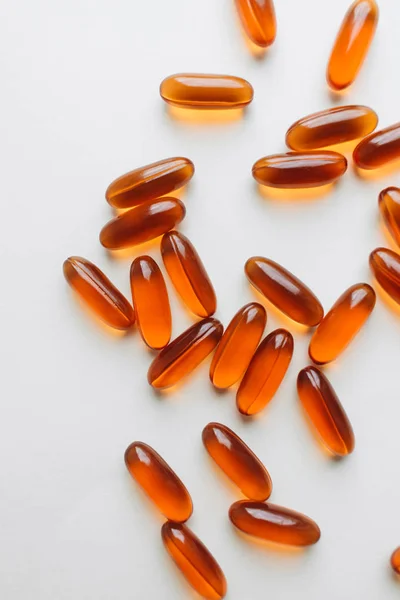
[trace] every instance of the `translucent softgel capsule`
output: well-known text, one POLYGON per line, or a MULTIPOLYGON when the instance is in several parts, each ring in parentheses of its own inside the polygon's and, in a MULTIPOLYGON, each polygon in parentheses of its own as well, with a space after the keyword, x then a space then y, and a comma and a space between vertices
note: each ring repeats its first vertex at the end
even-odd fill
POLYGON ((392 568, 397 575, 400 575, 400 547, 399 547, 392 553, 390 562, 392 568))
POLYGON ((277 27, 273 0, 235 0, 236 7, 244 30, 251 41, 259 47, 265 48, 271 45, 275 41, 277 27))
POLYGON ((356 147, 353 153, 353 159, 356 165, 362 169, 369 170, 382 167, 391 162, 400 159, 400 122, 396 124, 373 133, 362 140, 356 147))
POLYGON ((388 229, 398 246, 400 246, 400 189, 396 187, 388 187, 381 192, 379 196, 379 207, 381 214, 388 229))
POLYGON ((369 261, 370 267, 377 281, 386 293, 396 302, 400 305, 400 255, 386 248, 377 248, 371 253, 369 261))

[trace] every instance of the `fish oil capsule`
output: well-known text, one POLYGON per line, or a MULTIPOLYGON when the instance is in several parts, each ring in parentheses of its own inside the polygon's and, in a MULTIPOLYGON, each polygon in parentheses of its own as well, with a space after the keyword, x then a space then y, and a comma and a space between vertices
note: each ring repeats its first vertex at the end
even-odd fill
POLYGON ((184 522, 191 516, 193 509, 191 497, 188 491, 182 482, 171 468, 155 450, 146 444, 141 442, 134 442, 126 449, 125 456, 125 463, 129 472, 159 509, 166 518, 180 522, 184 522))
POLYGON ((396 187, 388 187, 381 192, 379 196, 379 208, 382 216, 389 231, 393 237, 396 243, 400 246, 400 189, 396 187))
POLYGON ((272 482, 269 473, 261 462, 248 446, 230 429, 224 425, 217 423, 210 423, 203 429, 202 438, 205 447, 210 455, 227 476, 240 488, 244 495, 251 499, 263 501, 267 499, 271 495, 272 489, 272 482))
POLYGON ((391 566, 395 573, 399 575, 400 575, 400 547, 399 547, 392 553, 391 558, 391 566))
POLYGON ((214 350, 222 336, 223 330, 222 324, 217 320, 213 318, 206 318, 192 326, 171 342, 156 356, 150 366, 148 373, 148 382, 155 388, 166 388, 174 385, 193 370, 214 350))
POLYGON ((330 87, 335 90, 341 90, 346 88, 353 83, 357 76, 366 56, 375 33, 379 15, 378 7, 375 0, 355 0, 351 5, 344 18, 334 44, 327 67, 327 81, 330 87))
POLYGON ((386 248, 377 248, 370 254, 369 264, 375 278, 386 293, 396 302, 400 305, 400 255, 386 248))
POLYGON ((156 162, 136 169, 117 178, 108 186, 105 196, 110 205, 121 209, 133 207, 145 201, 155 199, 169 194, 187 184, 194 174, 194 165, 189 159, 181 157, 173 157, 156 162))
POLYGON ((316 364, 325 364, 334 360, 341 354, 358 332, 370 315, 375 305, 376 297, 374 290, 367 284, 361 283, 352 286, 342 294, 325 316, 311 338, 309 349, 309 356, 316 364))
POLYGON ((235 0, 238 13, 244 30, 251 41, 258 46, 262 48, 266 48, 272 44, 276 37, 276 28, 277 30, 275 11, 273 0, 235 0))
POLYGON ((267 316, 264 307, 256 302, 252 302, 241 308, 234 317, 226 329, 214 355, 210 369, 210 378, 214 386, 221 389, 228 388, 239 380, 248 366, 260 340, 265 327, 267 316))
POLYGON ((306 546, 314 544, 320 539, 321 532, 317 524, 307 516, 289 509, 269 503, 243 500, 233 503, 229 510, 229 517, 232 523, 240 530, 255 537, 281 544, 296 546, 306 546))
POLYGON ((323 308, 319 301, 310 289, 292 274, 277 263, 267 258, 257 256, 249 259, 245 265, 245 272, 251 284, 281 311, 295 321, 311 327, 317 325, 321 320, 323 316, 323 308))
POLYGON ((178 74, 170 76, 163 80, 160 87, 160 94, 164 101, 171 105, 183 108, 204 109, 221 109, 240 108, 246 106, 252 101, 254 92, 252 86, 244 79, 238 77, 223 75, 195 74, 186 73, 188 74, 178 74))
POLYGON ((164 264, 166 269, 177 292, 182 300, 191 311, 197 315, 203 317, 211 316, 216 311, 216 297, 214 289, 202 262, 197 252, 192 244, 187 237, 176 231, 172 231, 163 236, 161 243, 161 251, 164 264))
POLYGON ((379 168, 387 164, 400 158, 400 122, 396 124, 379 131, 371 134, 362 140, 356 147, 353 153, 353 159, 355 163, 359 168, 369 170, 379 168))
POLYGON ((238 389, 236 398, 236 402, 239 412, 245 415, 253 415, 260 412, 268 403, 272 399, 279 387, 285 375, 290 363, 293 353, 294 340, 292 334, 284 329, 277 329, 269 334, 261 343, 257 349, 253 357, 238 389))
POLYGON ((103 246, 108 249, 120 249, 125 248, 148 241, 165 233, 181 222, 185 215, 185 208, 182 202, 178 199, 165 197, 161 199, 148 201, 133 208, 121 214, 107 223, 100 232, 100 241, 103 246))
POLYGON ((156 349, 160 349, 167 345, 170 339, 172 324, 170 307, 168 295, 164 279, 160 270, 156 262, 149 256, 140 256, 135 259, 131 265, 130 276, 132 295, 137 320, 137 324, 143 339, 150 348, 156 349))
POLYGON ((185 525, 178 523, 170 522, 166 522, 162 527, 161 533, 163 542, 166 549, 169 554, 189 583, 202 597, 211 600, 218 600, 225 597, 227 590, 227 585, 225 577, 219 565, 206 547, 192 531, 185 525))
POLYGON ((377 114, 371 109, 365 106, 357 105, 351 105, 331 108, 307 116, 295 122, 288 130, 286 134, 286 143, 288 147, 296 151, 307 151, 326 147, 350 141, 359 138, 364 137, 369 134, 376 128, 378 121, 377 114))
POLYGON ((320 370, 312 366, 300 370, 297 381, 297 388, 300 400, 305 410, 310 421, 318 433, 322 441, 331 453, 337 456, 342 457, 352 453, 355 443, 353 431, 347 416, 332 386, 326 377, 320 370))
POLYGON ((99 268, 89 261, 84 258, 76 256, 71 256, 63 263, 63 270, 65 278, 72 287, 95 314, 109 326, 117 329, 124 330, 129 329, 133 324, 135 320, 134 310, 128 301, 99 268))

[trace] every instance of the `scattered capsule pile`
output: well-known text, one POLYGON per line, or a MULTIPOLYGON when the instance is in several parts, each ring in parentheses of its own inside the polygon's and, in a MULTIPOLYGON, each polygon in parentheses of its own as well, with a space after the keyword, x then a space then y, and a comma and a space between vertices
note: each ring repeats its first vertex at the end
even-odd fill
MULTIPOLYGON (((226 389, 239 382, 236 397, 237 411, 248 416, 258 413, 270 402, 284 378, 293 354, 294 342, 292 334, 284 328, 272 331, 261 341, 267 321, 266 309, 256 301, 241 307, 226 328, 213 315, 217 306, 216 294, 202 261, 189 239, 175 229, 185 217, 185 204, 169 195, 189 182, 194 174, 194 164, 187 158, 173 157, 136 169, 112 182, 105 193, 110 206, 125 210, 105 225, 100 233, 100 242, 108 250, 127 248, 161 237, 161 258, 176 292, 190 311, 200 320, 171 342, 172 320, 166 284, 157 262, 149 256, 137 256, 131 265, 130 276, 133 305, 126 299, 99 268, 84 258, 73 256, 64 262, 64 274, 68 282, 95 314, 112 328, 128 330, 136 323, 145 344, 159 352, 148 369, 148 382, 154 388, 163 389, 174 385, 185 377, 213 352, 209 376, 216 389, 226 389)), ((304 117, 289 127, 285 140, 291 152, 263 157, 253 165, 252 175, 260 185, 281 188, 309 188, 333 183, 347 171, 347 160, 343 155, 325 148, 362 138, 353 151, 353 161, 359 169, 376 169, 400 157, 400 122, 377 132, 378 117, 371 108, 359 104, 332 108, 304 117)), ((254 255, 243 266, 248 280, 265 298, 293 321, 315 329, 309 345, 309 358, 318 366, 334 361, 345 349, 366 321, 374 308, 376 297, 373 288, 366 283, 358 283, 345 290, 326 315, 316 295, 293 274, 269 258, 254 255)), ((304 546, 316 543, 320 537, 319 527, 309 517, 268 502, 272 489, 272 480, 265 466, 246 444, 230 428, 218 423, 209 423, 202 431, 203 443, 209 455, 247 499, 235 502, 229 509, 229 517, 234 526, 247 534, 281 544, 304 546)), ((185 523, 193 512, 193 502, 185 485, 157 452, 145 443, 135 441, 125 451, 125 463, 132 476, 167 519, 161 530, 163 544, 191 585, 205 598, 217 599, 225 597, 227 587, 225 576, 213 556, 185 523)), ((307 366, 298 373, 297 388, 300 401, 316 434, 333 455, 343 457, 353 452, 355 442, 352 426, 331 384, 319 367, 307 366)), ((168 104, 190 109, 224 109, 244 107, 253 100, 253 88, 246 80, 229 75, 179 74, 165 78, 160 87, 160 95, 168 104)), ((332 90, 343 90, 354 81, 366 55, 378 22, 378 9, 375 0, 356 0, 349 8, 333 46, 327 69, 327 81, 332 90)), ((272 0, 234 0, 243 26, 252 43, 263 49, 273 43, 276 35, 276 19, 272 0)), ((400 255, 386 248, 378 248, 370 254, 370 268, 377 282, 390 297, 400 304, 400 255)), ((389 187, 379 195, 379 211, 395 242, 400 246, 400 189, 389 187)), ((391 566, 400 575, 400 547, 391 556, 391 566)))

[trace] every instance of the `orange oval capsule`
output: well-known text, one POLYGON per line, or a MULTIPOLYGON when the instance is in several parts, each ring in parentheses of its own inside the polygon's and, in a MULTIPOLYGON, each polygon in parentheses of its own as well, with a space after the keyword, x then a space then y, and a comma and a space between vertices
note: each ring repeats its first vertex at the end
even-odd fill
POLYGON ((283 329, 277 329, 269 334, 261 343, 253 357, 240 385, 237 392, 236 402, 239 412, 245 415, 253 415, 261 411, 273 397, 278 389, 288 369, 293 353, 294 342, 291 333, 283 329))
POLYGON ((170 339, 172 324, 171 314, 169 300, 167 290, 163 276, 156 262, 149 256, 140 256, 135 259, 131 265, 130 276, 132 295, 138 326, 143 339, 150 348, 156 349, 160 349, 167 345, 170 339))
POLYGON ((161 243, 161 251, 164 264, 166 269, 177 292, 183 301, 190 310, 197 315, 203 317, 211 316, 215 312, 217 300, 214 289, 202 262, 197 252, 192 244, 187 237, 176 231, 172 231, 163 236, 161 243))
POLYGON ((202 438, 205 447, 210 455, 227 476, 240 488, 244 495, 251 499, 263 501, 267 499, 271 495, 272 489, 272 482, 269 473, 261 462, 248 446, 229 428, 219 423, 210 423, 203 429, 202 438))
POLYGON ((99 268, 89 261, 81 257, 73 256, 64 261, 63 268, 64 276, 73 289, 78 293, 83 300, 97 316, 110 326, 117 329, 124 330, 129 329, 133 324, 135 320, 134 310, 128 301, 99 268))
POLYGON ((185 525, 172 522, 167 522, 161 527, 162 539, 166 549, 191 586, 204 598, 212 600, 218 600, 225 597, 227 590, 227 585, 225 577, 219 565, 206 547, 192 531, 185 525))
POLYGON ((257 256, 249 259, 245 265, 245 272, 249 280, 255 288, 259 291, 273 304, 280 310, 295 321, 311 327, 317 325, 321 320, 323 316, 323 308, 319 301, 310 289, 292 274, 277 263, 267 258, 257 256))
POLYGON ((148 241, 165 233, 181 222, 185 215, 185 208, 182 202, 177 199, 168 197, 160 199, 146 202, 135 207, 121 214, 107 223, 100 232, 100 241, 103 246, 108 249, 118 249, 125 248, 148 241))
POLYGON ((196 368, 214 349, 221 338, 223 331, 222 325, 218 320, 211 318, 206 318, 192 326, 184 332, 163 349, 153 361, 148 371, 148 382, 155 388, 164 388, 172 386, 196 368))
POLYGON ((377 248, 370 254, 369 264, 374 276, 380 285, 389 296, 396 302, 400 304, 400 255, 386 248, 377 248))
POLYGON ((335 456, 345 456, 351 453, 354 449, 355 442, 352 428, 347 416, 331 384, 322 372, 315 367, 310 366, 300 370, 297 381, 297 388, 300 400, 312 424, 315 428, 324 444, 335 456))
POLYGON ((244 79, 237 77, 224 75, 192 74, 178 74, 170 76, 163 80, 160 87, 160 94, 164 101, 171 105, 183 108, 208 109, 221 109, 240 108, 246 106, 252 101, 254 92, 252 87, 249 82, 244 79))
POLYGON ((147 444, 140 442, 134 442, 125 450, 125 463, 128 470, 132 476, 138 483, 166 518, 180 522, 184 522, 191 516, 193 509, 192 501, 189 492, 176 474, 157 452, 147 444))
POLYGON ((277 28, 276 21, 275 10, 273 0, 236 0, 236 5, 242 25, 249 39, 255 44, 260 47, 265 48, 271 45, 275 41, 277 28))
POLYGON ((392 568, 396 574, 400 575, 400 547, 399 547, 392 553, 390 563, 391 561, 391 566, 392 568))
POLYGON ((246 305, 239 310, 226 329, 222 338, 213 357, 210 369, 210 378, 212 382, 217 388, 224 389, 229 387, 239 380, 247 368, 261 338, 265 327, 267 316, 264 307, 258 303, 254 302, 246 305))
POLYGON ((358 332, 370 315, 375 305, 376 299, 375 293, 371 286, 367 284, 361 283, 352 286, 342 294, 325 316, 311 338, 309 349, 309 356, 316 364, 325 364, 334 360, 341 354, 358 332))
POLYGON ((281 544, 296 546, 306 546, 317 543, 320 538, 321 533, 317 524, 307 516, 289 509, 269 503, 244 500, 236 502, 230 507, 229 516, 232 523, 240 530, 255 537, 281 544))
POLYGON ((356 78, 366 56, 375 33, 379 15, 378 7, 375 0, 356 0, 350 7, 344 18, 334 44, 327 67, 327 81, 330 87, 336 90, 341 90, 347 88, 356 78))
POLYGON ((352 105, 348 106, 341 106, 332 108, 312 114, 301 119, 294 123, 288 130, 286 134, 286 143, 289 148, 298 151, 306 151, 330 146, 354 140, 365 136, 369 134, 376 128, 378 121, 378 116, 373 110, 365 106, 357 105, 352 105))
POLYGON ((194 174, 194 165, 189 159, 181 157, 173 157, 156 162, 136 169, 119 177, 112 182, 107 189, 105 195, 109 204, 117 208, 129 208, 148 200, 154 199, 169 194, 187 184, 194 174))
POLYGON ((400 246, 400 189, 396 187, 388 187, 381 192, 379 196, 379 208, 382 216, 389 231, 398 245, 400 246))
POLYGON ((362 140, 356 147, 353 153, 353 159, 355 163, 359 168, 369 170, 379 168, 391 162, 400 158, 400 122, 396 124, 372 134, 362 140))

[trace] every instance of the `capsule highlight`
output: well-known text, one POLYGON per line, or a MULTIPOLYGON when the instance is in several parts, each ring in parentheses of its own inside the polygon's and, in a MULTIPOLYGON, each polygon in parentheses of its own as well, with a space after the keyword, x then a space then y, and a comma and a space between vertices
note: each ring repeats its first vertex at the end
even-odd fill
POLYGON ((277 28, 275 10, 273 0, 235 0, 236 7, 244 30, 251 42, 260 47, 265 48, 271 45, 275 41, 277 28))
POLYGON ((400 189, 396 187, 388 187, 381 192, 379 196, 379 209, 386 226, 396 243, 400 246, 400 189))
POLYGON ((356 165, 361 169, 370 170, 382 167, 400 158, 400 122, 377 132, 373 133, 362 140, 356 147, 353 153, 353 159, 356 165))
POLYGON ((369 261, 370 267, 373 274, 379 284, 382 288, 396 303, 400 304, 400 255, 386 248, 377 248, 371 253, 369 261))

